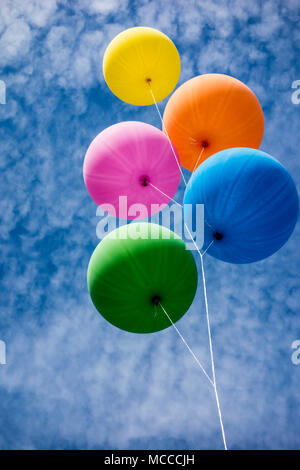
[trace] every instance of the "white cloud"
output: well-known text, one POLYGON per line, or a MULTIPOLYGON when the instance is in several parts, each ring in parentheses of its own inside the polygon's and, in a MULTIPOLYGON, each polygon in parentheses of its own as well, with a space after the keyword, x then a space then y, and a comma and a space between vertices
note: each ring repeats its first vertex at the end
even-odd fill
POLYGON ((22 20, 17 20, 8 26, 8 27, 2 35, 0 39, 0 64, 2 67, 6 65, 14 65, 17 60, 25 57, 29 50, 32 38, 32 33, 31 35, 30 29, 27 23, 22 20))

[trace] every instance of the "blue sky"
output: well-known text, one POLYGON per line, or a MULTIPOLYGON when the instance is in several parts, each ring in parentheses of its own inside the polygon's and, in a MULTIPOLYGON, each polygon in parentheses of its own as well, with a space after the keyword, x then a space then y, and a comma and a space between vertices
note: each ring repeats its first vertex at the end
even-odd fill
MULTIPOLYGON (((300 6, 298 0, 157 1, 93 0, 2 0, 0 8, 0 77, 7 85, 7 105, 0 105, 1 223, 1 287, 0 338, 7 344, 7 365, 0 365, 0 449, 41 449, 74 448, 139 449, 220 449, 222 445, 215 400, 211 389, 172 329, 151 335, 135 335, 118 330, 107 323, 93 308, 86 288, 86 270, 90 256, 96 245, 96 207, 84 187, 82 175, 83 158, 90 141, 105 127, 124 120, 140 120, 161 127, 154 107, 135 107, 119 101, 105 85, 101 70, 103 53, 110 40, 123 29, 139 25, 156 27, 172 37, 181 55, 182 71, 179 84, 197 74, 212 72, 228 73, 245 82, 257 95, 263 107, 266 126, 262 149, 279 159, 291 173, 298 188, 300 183, 299 128, 300 106, 291 103, 292 82, 300 78, 300 6)), ((250 265, 230 265, 207 256, 205 260, 219 393, 229 449, 300 449, 300 367, 291 362, 291 343, 300 337, 299 294, 300 230, 299 223, 289 242, 270 259, 250 265)), ((209 354, 201 284, 191 309, 177 324, 208 370, 209 354)), ((180 200, 184 192, 181 185, 175 198, 180 200)))

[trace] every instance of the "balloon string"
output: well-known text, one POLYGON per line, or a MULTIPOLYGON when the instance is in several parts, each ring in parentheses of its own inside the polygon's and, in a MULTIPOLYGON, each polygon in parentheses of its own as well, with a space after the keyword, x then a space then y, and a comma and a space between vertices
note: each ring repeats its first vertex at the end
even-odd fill
POLYGON ((209 244, 205 250, 202 254, 203 257, 205 254, 214 242, 215 240, 214 238, 209 244))
POLYGON ((173 201, 174 202, 182 208, 183 206, 174 199, 169 196, 165 193, 150 182, 148 184, 158 191, 166 197, 173 201))
POLYGON ((172 151, 178 167, 180 171, 182 178, 184 182, 185 186, 187 185, 180 163, 176 154, 172 143, 164 124, 162 116, 155 98, 152 88, 150 84, 150 81, 147 81, 148 86, 156 108, 158 114, 161 121, 162 127, 169 141, 170 145, 172 151))
MULTIPOLYGON (((203 286, 205 304, 206 314, 207 327, 208 331, 209 343, 211 362, 213 382, 214 389, 217 406, 220 424, 223 441, 225 451, 228 450, 227 447, 226 439, 223 422, 221 409, 219 399, 217 388, 215 370, 214 358, 212 342, 212 338, 210 324, 207 295, 206 282, 204 267, 203 256, 209 247, 205 251, 202 255, 188 228, 185 223, 186 228, 200 256, 203 286)), ((212 242, 208 245, 211 246, 212 242)))
MULTIPOLYGON (((192 235, 186 223, 185 224, 188 233, 200 256, 203 286, 205 305, 207 326, 208 332, 211 363, 212 372, 213 380, 211 380, 202 365, 186 342, 181 334, 167 313, 162 305, 160 304, 164 312, 186 346, 212 385, 214 389, 220 424, 223 442, 225 450, 228 450, 227 445, 223 422, 222 414, 219 399, 216 382, 214 358, 212 342, 212 338, 210 324, 207 295, 206 282, 204 267, 203 256, 214 242, 214 240, 212 240, 204 252, 202 254, 192 235)), ((155 186, 149 182, 150 185, 163 194, 173 200, 173 199, 168 196, 155 186)), ((180 205, 177 201, 173 201, 180 205)))
POLYGON ((198 164, 199 160, 200 161, 205 148, 204 146, 203 146, 201 151, 195 164, 192 170, 192 174, 193 173, 198 164))
MULTIPOLYGON (((173 201, 174 202, 179 206, 182 208, 184 207, 174 199, 169 196, 157 187, 150 182, 149 183, 150 187, 151 186, 166 197, 173 201)), ((215 240, 213 239, 202 254, 203 257, 215 240)), ((190 232, 186 224, 185 225, 186 227, 190 236, 191 237, 193 242, 196 247, 197 251, 198 249, 198 248, 194 241, 190 232)), ((208 225, 212 228, 209 224, 208 225)), ((201 255, 200 251, 199 252, 201 255)), ((206 221, 205 223, 207 223, 206 221)))
POLYGON ((163 311, 172 325, 179 336, 187 348, 206 377, 212 386, 214 387, 214 384, 212 380, 209 376, 201 363, 188 344, 176 326, 173 322, 171 318, 161 303, 159 303, 163 311))
POLYGON ((213 378, 214 388, 219 417, 222 435, 224 447, 225 450, 227 450, 227 446, 226 439, 223 422, 221 409, 219 399, 217 388, 215 370, 214 357, 213 352, 211 332, 209 315, 207 298, 206 281, 204 267, 203 256, 201 253, 200 257, 201 261, 201 265, 203 284, 204 296, 205 300, 206 314, 208 333, 209 338, 209 342, 211 361, 213 378))
MULTIPOLYGON (((209 244, 203 253, 201 253, 196 244, 186 224, 185 225, 185 226, 196 248, 200 255, 204 256, 204 255, 208 250, 214 242, 215 240, 213 239, 209 244)), ((151 186, 166 197, 173 201, 174 202, 183 209, 183 206, 174 199, 169 196, 157 187, 150 182, 149 183, 150 187, 151 186)), ((206 224, 214 230, 211 225, 210 225, 205 221, 204 221, 206 224)))

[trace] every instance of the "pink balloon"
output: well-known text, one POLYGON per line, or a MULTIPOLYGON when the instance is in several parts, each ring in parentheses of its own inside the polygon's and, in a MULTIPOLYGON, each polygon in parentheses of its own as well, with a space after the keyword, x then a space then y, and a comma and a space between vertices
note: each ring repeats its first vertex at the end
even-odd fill
POLYGON ((95 137, 88 149, 84 160, 83 173, 86 187, 93 200, 107 212, 121 218, 126 219, 144 218, 159 211, 170 202, 177 190, 180 180, 180 171, 168 139, 163 132, 151 125, 142 122, 128 121, 110 126, 95 137))

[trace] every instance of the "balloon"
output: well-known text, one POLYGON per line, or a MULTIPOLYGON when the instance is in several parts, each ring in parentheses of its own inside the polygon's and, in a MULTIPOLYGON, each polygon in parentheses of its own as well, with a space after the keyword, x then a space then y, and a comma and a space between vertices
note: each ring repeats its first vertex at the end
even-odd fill
POLYGON ((139 106, 150 105, 154 103, 149 86, 150 85, 156 101, 160 101, 172 92, 178 81, 180 73, 180 59, 179 54, 173 42, 163 33, 155 29, 147 27, 135 27, 126 30, 117 35, 108 46, 105 52, 103 62, 103 72, 105 80, 108 86, 115 95, 122 100, 128 103, 139 106))
POLYGON ((197 287, 197 269, 192 253, 187 249, 182 239, 173 232, 160 225, 144 223, 133 223, 123 226, 111 232, 98 244, 89 262, 87 277, 89 293, 96 308, 106 320, 121 329, 137 333, 149 333, 161 330, 170 326, 170 322, 161 307, 161 303, 174 323, 179 320, 189 308, 194 298, 197 287))
POLYGON ((196 204, 204 204, 205 221, 206 225, 204 250, 214 240, 207 252, 214 257, 230 263, 248 263, 261 260, 271 255, 281 248, 291 235, 295 226, 298 214, 298 197, 295 185, 287 170, 274 158, 259 150, 243 148, 235 148, 222 151, 212 156, 201 165, 192 176, 188 184, 184 197, 184 204, 192 204, 184 207, 186 216, 190 218, 192 207, 196 204))
POLYGON ((176 149, 183 167, 192 171, 211 155, 222 150, 233 147, 244 147, 259 148, 263 137, 264 129, 264 119, 262 109, 255 95, 245 84, 230 76, 219 74, 206 74, 192 78, 179 87, 171 97, 166 106, 163 118, 164 127, 176 149))
POLYGON ((105 205, 104 210, 111 214, 124 219, 145 218, 159 211, 168 204, 176 192, 180 181, 180 171, 167 137, 158 128, 142 122, 129 121, 116 124, 104 130, 93 140, 88 149, 85 157, 83 170, 85 184, 90 195, 97 205, 105 205), (127 208, 119 205, 119 196, 126 196, 127 200, 124 204, 127 208), (160 189, 155 189, 151 184, 160 189))

